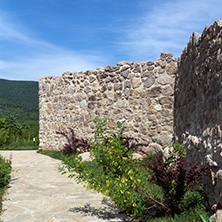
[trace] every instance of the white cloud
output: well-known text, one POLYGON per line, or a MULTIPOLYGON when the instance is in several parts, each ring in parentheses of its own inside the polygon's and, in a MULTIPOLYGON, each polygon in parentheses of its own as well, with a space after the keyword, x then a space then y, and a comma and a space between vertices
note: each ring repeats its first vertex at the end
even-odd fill
POLYGON ((40 76, 47 76, 51 75, 55 76, 59 76, 66 71, 75 71, 88 70, 90 69, 95 70, 98 65, 100 61, 102 65, 106 62, 99 56, 93 55, 86 56, 72 53, 73 52, 60 51, 60 53, 39 55, 35 57, 31 58, 19 59, 15 61, 0 61, 0 73, 2 73, 1 78, 9 79, 14 80, 34 80, 38 81, 40 76))
POLYGON ((2 40, 9 45, 14 45, 18 48, 16 52, 17 56, 11 56, 10 60, 0 55, 0 78, 10 79, 15 80, 34 80, 38 81, 39 77, 43 75, 60 75, 66 71, 76 71, 94 69, 99 66, 104 66, 107 62, 104 56, 99 56, 97 52, 90 51, 84 52, 68 50, 56 45, 54 45, 46 41, 41 40, 34 37, 29 33, 29 30, 26 30, 22 27, 9 21, 5 15, 4 17, 0 10, 0 41, 2 40))
POLYGON ((140 57, 144 59, 151 58, 158 58, 161 52, 173 52, 178 58, 188 42, 191 35, 194 31, 201 33, 206 24, 211 24, 216 20, 220 19, 221 14, 222 2, 221 0, 202 0, 201 2, 197 0, 189 0, 183 1, 179 0, 161 2, 157 1, 151 9, 148 3, 147 6, 144 0, 143 8, 144 14, 137 18, 135 20, 131 25, 131 27, 123 32, 125 36, 125 41, 120 42, 121 50, 125 51, 125 53, 129 54, 132 59, 140 57))

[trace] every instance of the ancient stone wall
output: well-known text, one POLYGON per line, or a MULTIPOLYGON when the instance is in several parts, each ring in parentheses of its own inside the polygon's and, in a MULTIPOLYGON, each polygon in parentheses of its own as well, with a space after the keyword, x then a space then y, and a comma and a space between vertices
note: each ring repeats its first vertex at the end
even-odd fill
POLYGON ((212 171, 210 177, 206 181, 206 188, 211 206, 218 203, 222 204, 222 136, 221 132, 222 128, 222 21, 217 21, 211 26, 206 26, 206 27, 201 36, 196 33, 192 35, 188 44, 178 61, 178 69, 175 82, 175 102, 174 123, 175 139, 179 140, 180 143, 183 143, 188 150, 188 154, 191 161, 195 161, 199 159, 212 167, 212 171))
POLYGON ((222 21, 217 21, 211 26, 206 26, 201 36, 194 32, 187 46, 178 60, 178 64, 171 53, 162 53, 161 58, 153 62, 120 62, 115 66, 109 66, 92 71, 73 73, 66 73, 59 77, 41 77, 39 84, 40 126, 39 138, 41 148, 61 149, 66 141, 55 131, 65 131, 71 126, 80 137, 92 138, 95 127, 92 120, 96 117, 108 117, 110 128, 117 121, 125 122, 127 135, 137 138, 142 142, 149 142, 149 148, 158 150, 171 143, 174 133, 174 141, 178 141, 186 146, 190 161, 200 160, 211 167, 211 172, 205 181, 210 205, 222 205, 222 84, 222 21))
POLYGON ((84 138, 92 138, 95 127, 93 120, 97 117, 108 117, 110 128, 116 121, 125 122, 126 130, 127 135, 138 139, 142 142, 149 142, 149 149, 159 149, 171 143, 173 132, 173 95, 175 71, 177 70, 177 64, 176 60, 171 53, 162 53, 160 58, 153 62, 120 62, 115 66, 108 66, 104 68, 98 68, 94 71, 64 73, 62 77, 48 76, 50 77, 40 77, 39 88, 40 122, 39 140, 40 138, 40 147, 46 149, 61 149, 66 142, 61 135, 56 134, 56 131, 65 131, 69 128, 73 128, 77 135, 84 138))

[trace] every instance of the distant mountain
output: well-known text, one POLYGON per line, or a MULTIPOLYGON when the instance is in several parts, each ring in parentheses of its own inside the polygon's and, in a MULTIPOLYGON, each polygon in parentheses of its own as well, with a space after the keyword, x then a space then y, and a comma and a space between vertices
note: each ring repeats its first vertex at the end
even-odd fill
POLYGON ((0 118, 3 118, 14 114, 19 121, 24 121, 31 120, 38 121, 38 82, 34 81, 14 81, 2 79, 0 79, 0 118))

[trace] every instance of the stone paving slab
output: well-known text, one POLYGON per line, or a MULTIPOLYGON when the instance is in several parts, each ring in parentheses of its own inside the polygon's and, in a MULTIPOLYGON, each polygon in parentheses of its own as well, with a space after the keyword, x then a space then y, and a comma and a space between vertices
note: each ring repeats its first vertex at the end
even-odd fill
POLYGON ((73 222, 123 222, 134 221, 123 214, 119 214, 120 210, 105 197, 100 193, 90 190, 86 190, 81 184, 77 184, 74 180, 67 177, 67 175, 63 175, 58 171, 58 167, 61 165, 61 161, 36 153, 36 151, 0 151, 0 154, 8 158, 12 156, 12 178, 7 193, 4 197, 3 206, 3 212, 0 218, 3 222, 73 222))

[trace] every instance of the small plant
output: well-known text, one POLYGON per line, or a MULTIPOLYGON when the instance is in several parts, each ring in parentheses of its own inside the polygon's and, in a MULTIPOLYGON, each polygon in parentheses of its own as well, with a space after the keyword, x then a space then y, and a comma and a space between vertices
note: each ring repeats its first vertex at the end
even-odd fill
POLYGON ((3 157, 0 154, 0 187, 4 187, 5 186, 9 183, 11 178, 10 174, 11 170, 11 160, 7 160, 3 157))
POLYGON ((150 181, 159 185, 163 188, 164 196, 164 202, 162 205, 154 204, 152 199, 148 196, 146 199, 145 203, 147 206, 146 214, 151 215, 156 213, 156 211, 163 214, 168 213, 172 215, 172 216, 184 207, 186 208, 191 207, 194 202, 198 200, 199 196, 195 196, 193 192, 191 197, 186 199, 184 195, 188 195, 187 191, 197 191, 201 194, 203 193, 201 187, 202 182, 203 178, 206 174, 207 169, 205 165, 201 165, 198 160, 195 164, 191 163, 188 163, 184 148, 177 144, 172 146, 173 150, 169 152, 169 154, 164 161, 163 153, 156 154, 153 159, 153 161, 145 160, 144 166, 149 169, 153 171, 150 181))
POLYGON ((198 207, 200 210, 201 208, 205 209, 204 202, 205 202, 205 198, 199 193, 201 192, 193 191, 187 191, 182 198, 178 207, 180 212, 189 211, 198 207))
POLYGON ((56 132, 56 133, 61 135, 65 137, 66 138, 68 143, 64 145, 62 152, 64 153, 62 154, 67 154, 72 155, 76 154, 77 150, 85 152, 88 151, 90 151, 91 148, 88 141, 84 139, 80 138, 77 138, 77 136, 74 131, 74 130, 70 128, 70 130, 71 134, 69 136, 67 133, 63 132, 56 132))
POLYGON ((216 220, 212 219, 208 219, 204 216, 203 215, 199 215, 201 219, 202 222, 216 222, 216 220))
POLYGON ((2 205, 2 197, 4 193, 6 187, 9 183, 11 178, 10 174, 11 172, 11 162, 10 158, 9 160, 6 159, 0 155, 0 211, 1 213, 2 205))
MULTIPOLYGON (((122 123, 117 123, 115 128, 110 129, 108 126, 108 119, 95 119, 96 127, 94 142, 90 142, 91 150, 91 155, 95 158, 89 162, 82 162, 81 157, 75 155, 75 160, 66 157, 62 162, 67 165, 61 170, 68 170, 70 177, 74 177, 77 182, 86 182, 87 188, 91 188, 110 196, 120 208, 127 210, 129 212, 136 214, 140 214, 143 208, 141 205, 143 199, 142 195, 138 195, 135 191, 136 186, 143 183, 141 176, 148 177, 150 173, 144 172, 141 168, 139 171, 140 160, 132 160, 132 153, 140 149, 137 143, 131 138, 124 137, 123 135, 125 128, 122 123)), ((156 186, 149 182, 150 186, 154 187, 156 186)))

